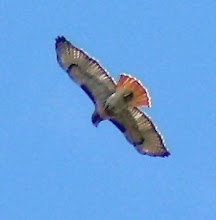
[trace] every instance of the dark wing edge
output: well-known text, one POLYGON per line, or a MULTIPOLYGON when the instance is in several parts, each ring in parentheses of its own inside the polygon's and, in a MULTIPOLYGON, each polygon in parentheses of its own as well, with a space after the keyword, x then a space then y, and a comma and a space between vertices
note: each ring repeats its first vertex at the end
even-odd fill
POLYGON ((121 117, 116 118, 114 119, 110 119, 111 122, 124 134, 126 138, 130 143, 134 145, 134 146, 138 152, 144 155, 147 155, 155 157, 167 157, 171 154, 170 153, 165 146, 164 141, 161 135, 156 127, 148 116, 142 112, 137 108, 133 108, 128 111, 128 120, 130 120, 130 124, 134 124, 133 129, 132 131, 125 122, 124 120, 120 119, 121 117), (134 133, 133 136, 137 136, 138 138, 141 134, 142 139, 143 138, 141 142, 133 142, 134 138, 132 136, 132 132, 134 133), (131 117, 133 117, 133 120, 131 120, 131 117), (137 126, 137 130, 135 126, 136 124, 137 126))
POLYGON ((113 123, 122 133, 125 133, 126 129, 121 123, 114 119, 109 119, 109 121, 113 123))
POLYGON ((56 38, 55 46, 57 57, 58 62, 63 69, 67 72, 71 79, 77 83, 85 92, 93 102, 95 104, 98 100, 102 101, 114 92, 116 87, 115 81, 109 75, 107 71, 95 60, 89 56, 82 50, 72 45, 65 37, 61 36, 56 38))

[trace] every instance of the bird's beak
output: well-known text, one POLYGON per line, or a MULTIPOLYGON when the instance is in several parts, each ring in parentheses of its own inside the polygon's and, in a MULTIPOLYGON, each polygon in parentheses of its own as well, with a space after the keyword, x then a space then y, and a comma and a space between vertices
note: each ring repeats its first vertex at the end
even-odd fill
POLYGON ((96 122, 92 124, 96 127, 98 127, 98 126, 100 122, 101 121, 96 121, 96 122))

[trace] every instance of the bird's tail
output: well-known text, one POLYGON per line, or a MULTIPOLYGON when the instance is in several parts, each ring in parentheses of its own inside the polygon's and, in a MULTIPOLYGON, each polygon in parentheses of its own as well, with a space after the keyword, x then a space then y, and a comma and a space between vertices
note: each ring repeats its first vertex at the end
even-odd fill
POLYGON ((130 102, 129 102, 131 106, 136 107, 142 107, 140 106, 150 107, 151 103, 150 102, 150 98, 147 89, 142 86, 141 82, 134 78, 128 75, 122 74, 121 74, 119 79, 117 83, 117 91, 123 89, 128 92, 127 94, 131 96, 130 102))

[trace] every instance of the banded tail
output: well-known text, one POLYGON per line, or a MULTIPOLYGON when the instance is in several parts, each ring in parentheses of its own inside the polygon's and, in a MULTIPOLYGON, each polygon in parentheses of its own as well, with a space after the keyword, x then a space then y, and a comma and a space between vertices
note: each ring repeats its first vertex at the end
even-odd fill
POLYGON ((117 83, 117 86, 116 91, 121 90, 123 89, 127 91, 131 97, 130 104, 131 106, 136 107, 140 107, 142 106, 149 107, 151 106, 150 99, 148 92, 146 88, 142 86, 141 82, 134 78, 128 75, 122 74, 121 74, 119 79, 117 83))

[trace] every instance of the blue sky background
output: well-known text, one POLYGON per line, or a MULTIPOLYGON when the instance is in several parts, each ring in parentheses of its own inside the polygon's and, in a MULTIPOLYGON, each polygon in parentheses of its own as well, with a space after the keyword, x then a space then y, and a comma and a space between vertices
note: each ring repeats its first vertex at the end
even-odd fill
POLYGON ((216 1, 186 0, 161 1, 157 0, 145 1, 95 1, 66 0, 46 1, 4 1, 0 2, 0 53, 0 216, 0 220, 77 219, 182 219, 215 219, 216 213, 216 139, 215 135, 216 125, 216 1), (108 122, 103 122, 97 129, 93 127, 90 120, 94 107, 89 99, 80 88, 73 83, 57 63, 54 47, 54 40, 57 35, 63 35, 75 45, 82 48, 98 60, 111 74, 116 79, 121 72, 129 73, 141 80, 148 89, 152 98, 152 108, 145 110, 158 126, 172 155, 168 158, 154 158, 138 154, 115 127, 108 122))

